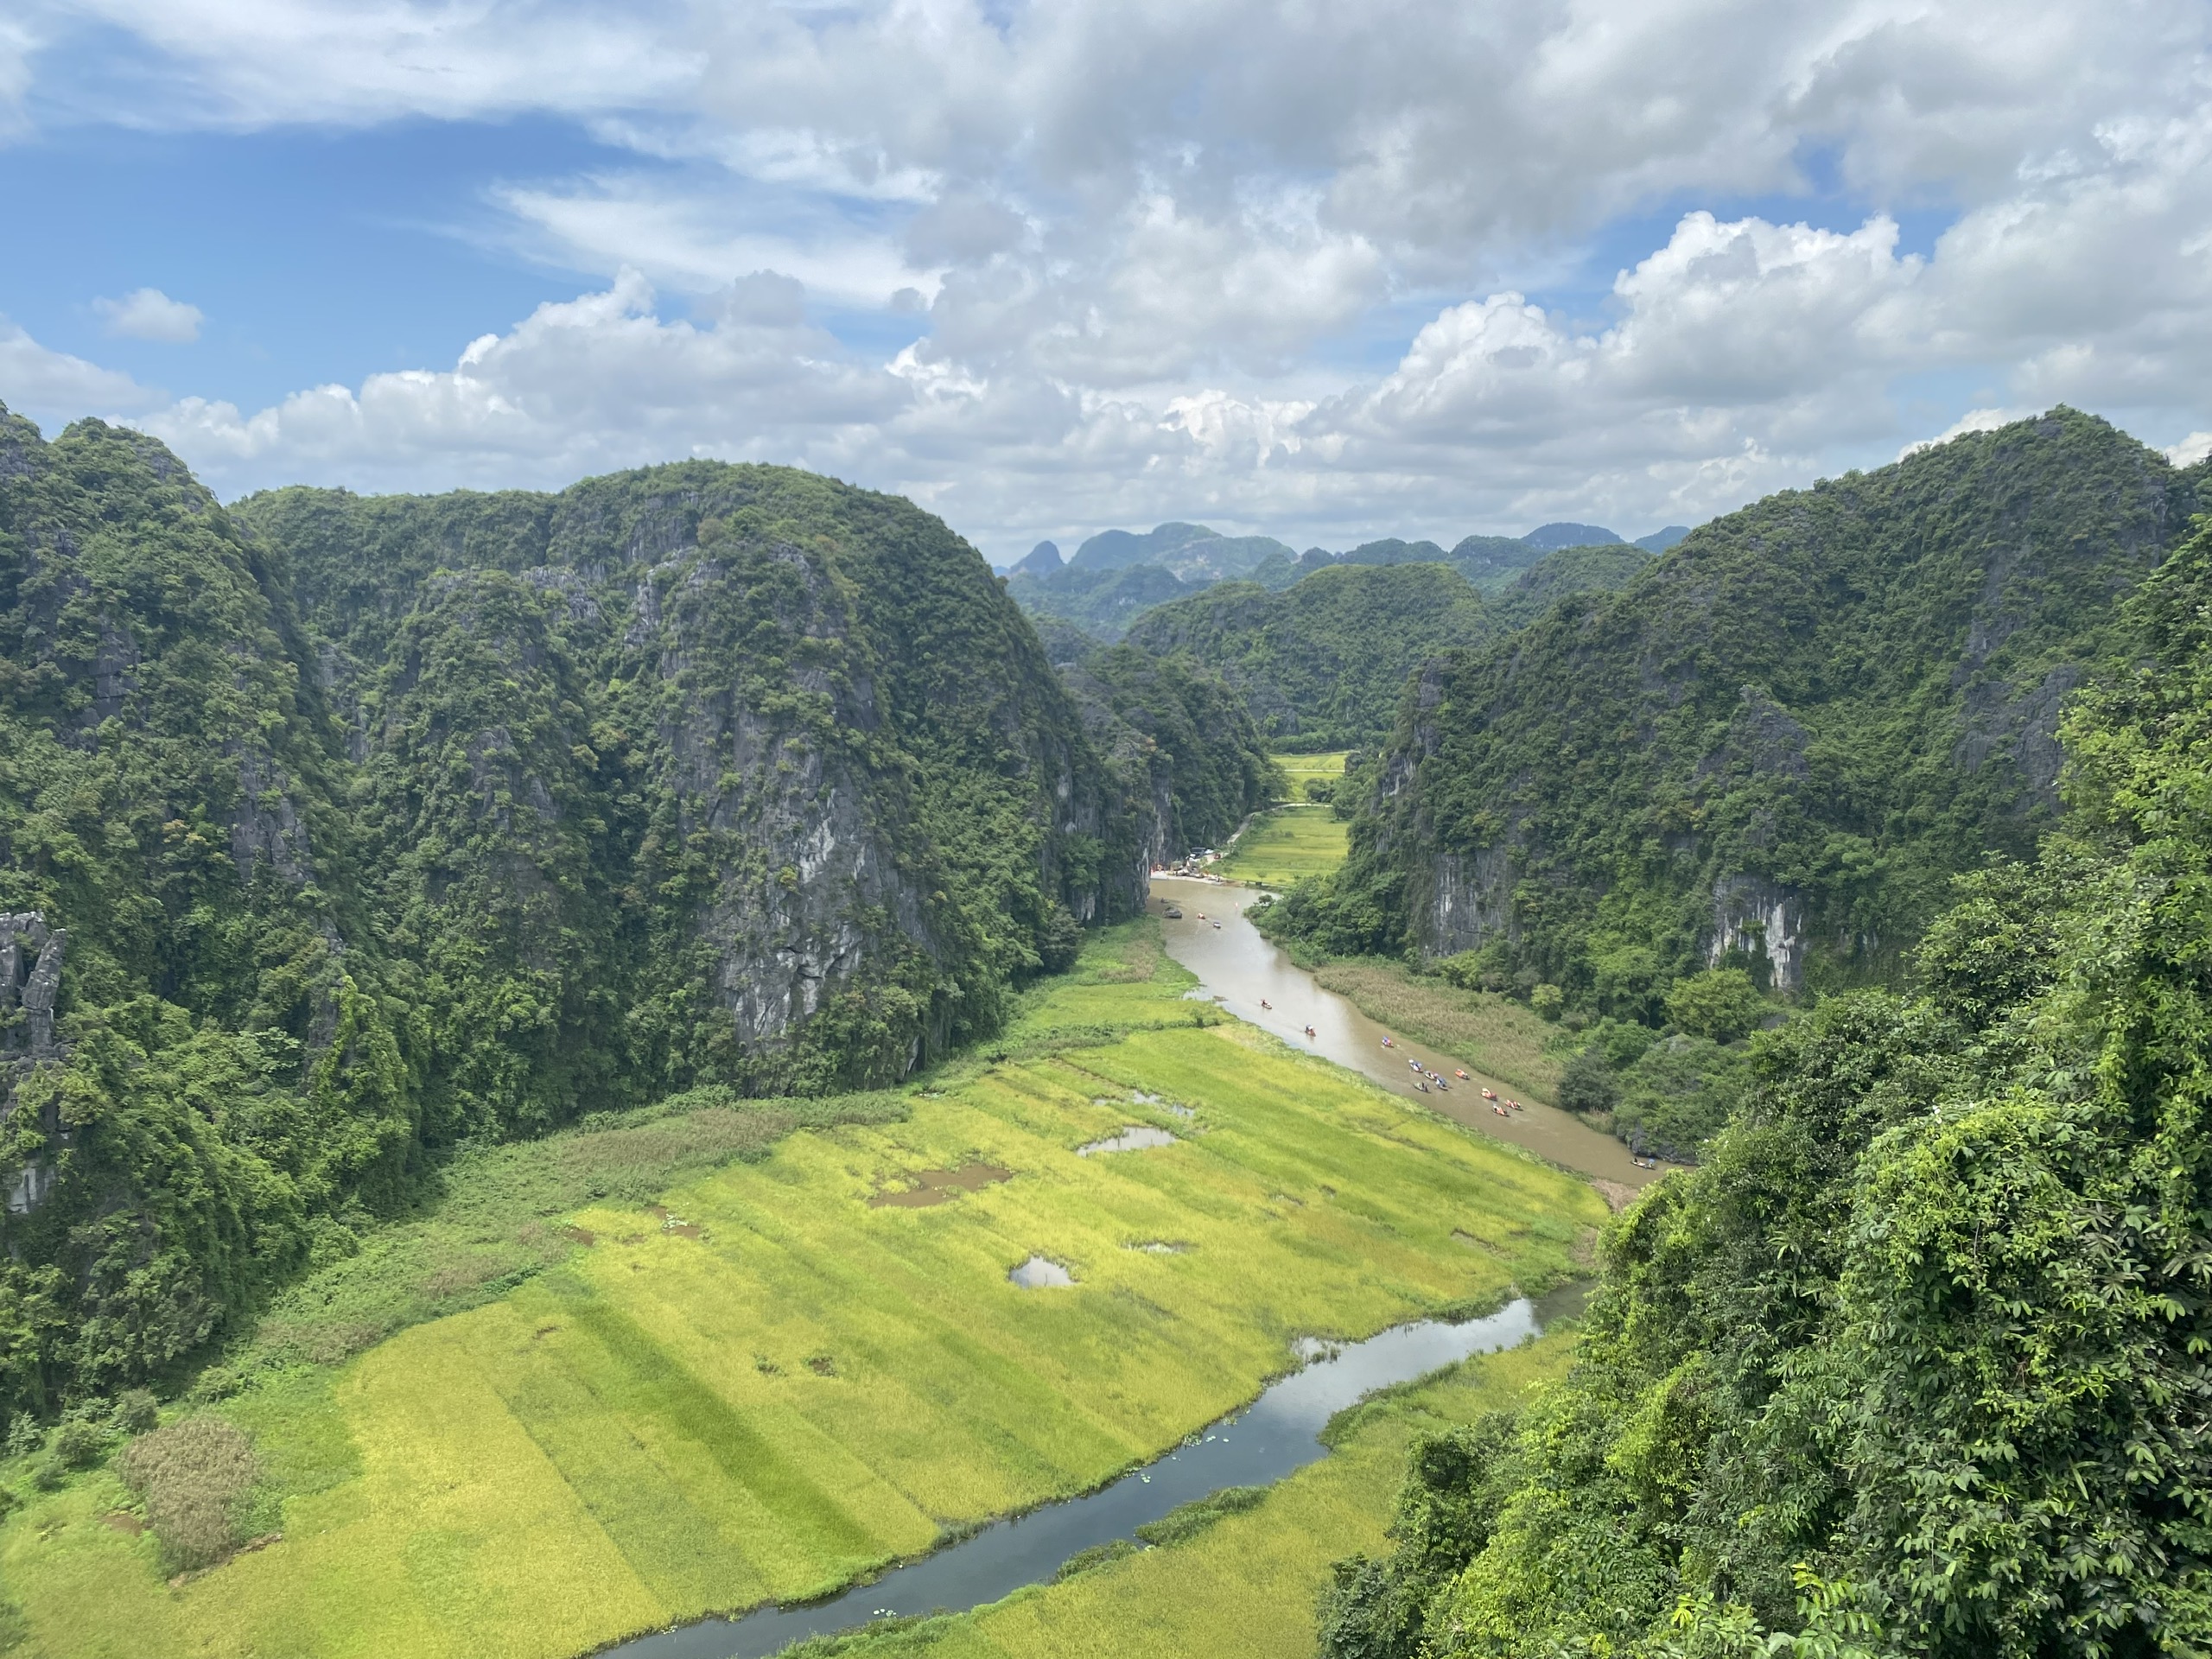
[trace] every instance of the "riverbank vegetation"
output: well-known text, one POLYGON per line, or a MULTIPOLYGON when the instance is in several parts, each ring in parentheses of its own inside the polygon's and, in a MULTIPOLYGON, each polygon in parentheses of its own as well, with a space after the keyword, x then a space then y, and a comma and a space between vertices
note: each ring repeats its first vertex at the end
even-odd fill
POLYGON ((42 1491, 29 1475, 54 1460, 30 1447, 0 1471, 24 1502, 0 1531, 0 1573, 35 1649, 58 1656, 194 1651, 562 1656, 702 1611, 816 1593, 988 1516, 1092 1486, 1253 1395, 1301 1333, 1359 1336, 1414 1314, 1564 1278, 1604 1208, 1590 1189, 1185 999, 1189 976, 1159 954, 1154 925, 1138 922, 1090 941, 1077 971, 1028 994, 998 1048, 944 1069, 920 1090, 744 1128, 756 1109, 716 1101, 671 1108, 658 1147, 587 1137, 654 1135, 655 1124, 551 1137, 531 1165, 512 1150, 452 1172, 448 1216, 423 1217, 416 1244, 338 1262, 312 1276, 170 1421, 210 1416, 250 1440, 258 1484, 232 1507, 232 1535, 258 1546, 170 1587, 182 1558, 100 1448, 42 1491), (1135 1122, 1166 1130, 1173 1146, 1085 1158, 1075 1149, 1135 1122), (1071 1269, 1071 1288, 1025 1291, 1006 1275, 1033 1254, 1071 1269), (929 1172, 983 1172, 934 1203, 929 1172), (524 1206, 491 1189, 535 1183, 524 1206))
POLYGON ((1345 997, 1376 1022, 1465 1061, 1471 1069, 1524 1091, 1545 1104, 1557 1104, 1562 1057, 1556 1050, 1560 1031, 1522 1004, 1497 993, 1457 986, 1438 976, 1418 974, 1402 963, 1374 957, 1321 960, 1313 970, 1317 984, 1345 997))

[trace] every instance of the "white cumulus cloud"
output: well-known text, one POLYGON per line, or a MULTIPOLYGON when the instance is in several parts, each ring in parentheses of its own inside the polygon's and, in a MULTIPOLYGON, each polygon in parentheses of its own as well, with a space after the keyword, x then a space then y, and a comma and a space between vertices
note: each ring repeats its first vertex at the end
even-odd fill
POLYGON ((482 238, 578 272, 581 293, 422 368, 303 391, 256 411, 188 397, 156 423, 228 488, 304 477, 377 487, 563 481, 590 468, 700 453, 795 461, 917 495, 994 549, 1167 516, 1208 517, 1300 541, 1517 528, 1554 516, 1639 528, 1694 519, 1775 486, 1884 459, 1926 435, 2063 400, 2104 411, 2182 455, 2212 421, 2212 0, 1851 0, 1814 9, 1742 0, 1387 0, 1333 9, 1247 0, 894 0, 706 7, 655 0, 29 0, 0 31, 0 99, 46 79, 82 120, 238 130, 555 113, 638 159, 495 188, 482 238), (119 92, 68 67, 88 22, 133 40, 158 67, 119 92))
POLYGON ((94 313, 102 318, 105 333, 114 337, 177 344, 190 343, 197 340, 205 315, 197 307, 172 299, 157 289, 144 286, 118 298, 95 298, 92 303, 94 313))

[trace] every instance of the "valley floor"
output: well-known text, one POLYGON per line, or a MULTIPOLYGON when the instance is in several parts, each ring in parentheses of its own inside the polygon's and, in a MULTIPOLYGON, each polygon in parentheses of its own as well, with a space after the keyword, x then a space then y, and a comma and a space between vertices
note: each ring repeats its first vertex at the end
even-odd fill
MULTIPOLYGON (((251 1431, 270 1480, 261 1506, 281 1538, 173 1585, 126 1490, 104 1469, 29 1502, 0 1529, 0 1566, 23 1651, 54 1656, 289 1655, 556 1659, 705 1612, 816 1594, 983 1518, 1093 1487, 1254 1395, 1302 1334, 1358 1337, 1427 1310, 1562 1279, 1605 1210, 1590 1188, 1184 1000, 1190 982, 1141 922, 1094 940, 1076 973, 1039 989, 996 1058, 950 1067, 904 1103, 904 1119, 804 1126, 639 1204, 636 1196, 570 1197, 522 1228, 566 1237, 569 1252, 477 1306, 410 1325, 357 1355, 232 1374, 238 1390, 210 1406, 251 1431), (1077 1149, 1134 1124, 1168 1133, 1173 1144, 1084 1157, 1077 1149), (1023 1290, 1007 1271, 1035 1255, 1070 1269, 1071 1287, 1023 1290), (961 1172, 969 1184, 930 1204, 931 1172, 961 1172)), ((975 1616, 976 1651, 1098 1651, 1098 1620, 1171 1632, 1163 1598, 1198 1608, 1211 1549, 1233 1552, 1287 1630, 1310 1630, 1310 1598, 1326 1559, 1372 1541, 1399 1474, 1383 1440, 1325 1463, 1192 1543, 1141 1554, 975 1616)), ((1225 1605, 1204 1617, 1260 1630, 1261 1613, 1225 1605)), ((1193 1651, 1132 1635, 1114 1651, 1193 1651)), ((361 1268, 330 1269, 334 1297, 361 1268)), ((286 1302, 315 1304, 315 1281, 286 1302)))
POLYGON ((1347 826, 1329 806, 1307 804, 1278 806, 1259 816, 1246 828, 1226 858, 1215 866, 1215 872, 1227 880, 1276 888, 1287 887, 1304 879, 1328 874, 1344 861, 1347 849, 1347 826))

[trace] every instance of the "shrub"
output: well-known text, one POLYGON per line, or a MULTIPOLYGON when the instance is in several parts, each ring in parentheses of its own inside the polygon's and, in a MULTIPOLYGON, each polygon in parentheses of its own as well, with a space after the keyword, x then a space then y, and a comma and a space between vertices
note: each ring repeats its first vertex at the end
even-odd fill
POLYGON ((108 1436, 105 1429, 82 1416, 70 1416, 62 1422, 55 1436, 54 1452, 55 1459, 65 1469, 84 1469, 96 1463, 107 1448, 108 1436))
POLYGON ((1533 1011, 1548 1020, 1557 1020, 1564 1007, 1564 992, 1559 985, 1541 982, 1533 988, 1529 995, 1529 1006, 1533 1011))
POLYGON ((1568 1111, 1588 1114, 1607 1114, 1614 1110, 1620 1096, 1619 1084, 1603 1053, 1593 1046, 1577 1054, 1563 1069, 1558 1090, 1559 1104, 1568 1111))
POLYGON ((211 1565, 226 1556, 240 1541, 238 1518, 259 1476, 258 1465, 246 1435, 221 1418, 203 1414, 183 1419, 137 1438, 125 1446, 115 1463, 119 1476, 144 1501, 149 1522, 176 1569, 189 1570, 211 1565))
POLYGON ((1769 1007, 1748 973, 1740 968, 1711 969, 1678 981, 1668 992, 1665 1001, 1668 1017, 1680 1030, 1723 1044, 1740 1039, 1758 1027, 1769 1007))
POLYGON ((126 1389, 117 1398, 111 1420, 117 1431, 127 1435, 137 1435, 148 1433, 158 1426, 158 1403, 150 1391, 142 1388, 126 1389))

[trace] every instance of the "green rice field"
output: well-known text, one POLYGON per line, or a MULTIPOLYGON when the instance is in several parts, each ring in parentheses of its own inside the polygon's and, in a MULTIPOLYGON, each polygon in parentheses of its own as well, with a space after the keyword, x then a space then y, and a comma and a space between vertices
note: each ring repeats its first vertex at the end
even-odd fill
POLYGON ((1329 807, 1315 804, 1280 806, 1257 817, 1244 830, 1228 856, 1214 866, 1215 872, 1230 880, 1279 889, 1335 869, 1346 856, 1348 825, 1329 807))
MULTIPOLYGON (((1191 982, 1141 922, 1094 940, 1076 972, 1034 992, 995 1056, 949 1067, 899 1105, 794 1116, 779 1140, 729 1133, 732 1160, 697 1169, 702 1131, 667 1154, 688 1172, 653 1195, 548 1154, 541 1186, 565 1208, 524 1221, 457 1177, 450 1198, 529 1242, 475 1306, 438 1314, 445 1269, 381 1309, 365 1349, 267 1335, 199 1402, 251 1434, 266 1479, 254 1503, 257 1545, 200 1575, 167 1580, 158 1543, 120 1480, 99 1467, 25 1501, 0 1528, 0 1567, 16 1651, 48 1656, 389 1656, 554 1659, 703 1613, 817 1594, 988 1516, 1093 1487, 1254 1395, 1302 1334, 1358 1337, 1421 1312, 1561 1279, 1605 1211, 1590 1188, 1182 998, 1191 982), (1173 1133, 1174 1145, 1085 1158, 1076 1148, 1137 1122, 1173 1133), (1025 1291, 1007 1274, 1034 1254, 1066 1267, 1072 1287, 1025 1291)), ((1330 1460, 1184 1546, 1131 1557, 978 1617, 986 1651, 1078 1651, 1082 1641, 1020 1634, 1063 1606, 1071 1631, 1207 1571, 1203 1548, 1232 1549, 1276 1585, 1318 1583, 1321 1562, 1376 1535, 1396 1478, 1381 1440, 1372 1452, 1330 1460), (1273 1510, 1284 1523, 1268 1548, 1235 1543, 1273 1510)), ((287 1297, 289 1331, 363 1295, 356 1257, 287 1297)), ((1303 1629, 1310 1592, 1266 1616, 1303 1629)))

